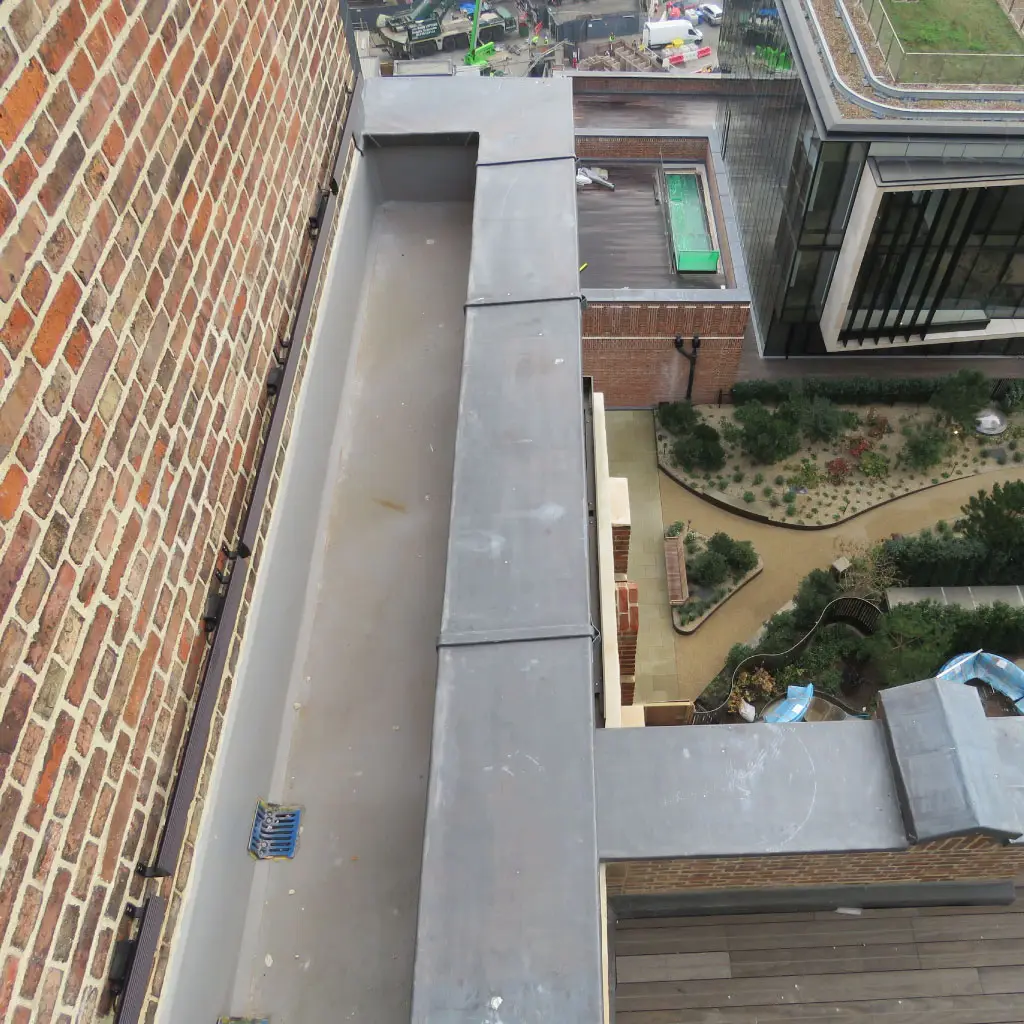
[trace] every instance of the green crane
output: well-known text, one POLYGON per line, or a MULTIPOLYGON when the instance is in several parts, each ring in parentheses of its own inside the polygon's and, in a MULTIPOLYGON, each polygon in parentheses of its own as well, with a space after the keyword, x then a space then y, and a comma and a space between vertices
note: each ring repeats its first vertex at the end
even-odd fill
POLYGON ((489 63, 490 58, 494 55, 496 50, 495 43, 491 41, 478 46, 479 32, 479 22, 483 0, 475 0, 474 14, 469 49, 464 58, 464 62, 467 66, 486 67, 489 63))

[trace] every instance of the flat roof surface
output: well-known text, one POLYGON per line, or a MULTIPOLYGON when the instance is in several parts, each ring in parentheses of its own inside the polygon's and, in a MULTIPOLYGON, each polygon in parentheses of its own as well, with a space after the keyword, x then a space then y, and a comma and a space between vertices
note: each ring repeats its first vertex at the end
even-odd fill
POLYGON ((595 741, 598 800, 598 846, 603 860, 896 849, 908 846, 881 724, 867 720, 830 723, 723 725, 600 730, 595 741))
POLYGON ((603 1004, 593 754, 593 645, 583 408, 571 83, 566 80, 451 79, 375 80, 366 83, 364 137, 478 133, 479 147, 462 375, 418 926, 412 1017, 415 1024, 477 1024, 504 1021, 599 1021, 603 1004))
POLYGON ((665 129, 669 128, 710 129, 715 125, 719 107, 718 97, 695 94, 691 96, 630 96, 616 95, 604 96, 578 95, 574 97, 574 118, 577 131, 583 133, 587 130, 612 129, 637 130, 647 128, 665 129))
POLYGON ((665 205, 657 200, 655 188, 659 170, 658 164, 625 163, 605 163, 598 158, 585 164, 607 170, 615 192, 593 185, 577 191, 580 259, 588 264, 580 279, 586 288, 615 289, 719 289, 727 282, 724 274, 691 273, 679 274, 674 269, 665 205))

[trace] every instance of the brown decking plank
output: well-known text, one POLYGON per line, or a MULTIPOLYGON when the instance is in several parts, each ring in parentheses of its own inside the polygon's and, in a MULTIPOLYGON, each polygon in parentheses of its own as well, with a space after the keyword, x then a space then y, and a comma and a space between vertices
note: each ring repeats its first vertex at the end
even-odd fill
POLYGON ((785 947, 800 948, 824 945, 838 945, 912 943, 915 937, 911 919, 880 920, 838 916, 835 920, 810 922, 798 928, 789 928, 779 925, 766 925, 724 926, 730 950, 743 950, 785 947))
POLYGON ((976 969, 949 969, 930 971, 919 970, 862 974, 801 975, 767 978, 742 978, 718 981, 671 982, 617 985, 615 1002, 620 1011, 661 1010, 725 1006, 819 1003, 834 1004, 859 1000, 868 995, 883 999, 908 999, 929 996, 983 994, 976 969))
POLYGON ((1010 939, 994 939, 990 940, 972 940, 917 943, 916 947, 922 968, 1009 966, 1024 965, 1024 940, 1010 939))
POLYGON ((946 917, 923 917, 911 919, 909 923, 916 941, 921 942, 952 940, 1016 939, 1024 938, 1024 914, 992 914, 988 915, 966 915, 946 917))
POLYGON ((726 979, 732 977, 729 956, 726 952, 705 952, 625 956, 617 955, 616 960, 616 984, 669 981, 726 979))
POLYGON ((820 1003, 806 1004, 765 1005, 677 1010, 662 1010, 615 1013, 615 1024, 787 1024, 867 1024, 870 1020, 886 1024, 1019 1024, 1023 1018, 1019 997, 1007 995, 972 995, 930 998, 887 1000, 864 1000, 833 1005, 820 1003))
MULTIPOLYGON (((987 994, 1015 994, 1024 995, 1024 966, 988 966, 977 969, 983 990, 987 994)), ((1021 1016, 1024 1020, 1024 999, 1021 999, 1021 1016)))
MULTIPOLYGON (((823 946, 799 948, 781 948, 731 951, 729 955, 733 977, 768 977, 786 975, 843 973, 866 973, 876 971, 902 971, 919 969, 921 965, 914 944, 891 944, 823 946)), ((977 966, 956 964, 951 966, 977 966)))
POLYGON ((634 955, 680 953, 723 952, 729 950, 728 942, 723 929, 718 928, 710 929, 665 929, 646 931, 616 932, 615 949, 617 955, 634 955))

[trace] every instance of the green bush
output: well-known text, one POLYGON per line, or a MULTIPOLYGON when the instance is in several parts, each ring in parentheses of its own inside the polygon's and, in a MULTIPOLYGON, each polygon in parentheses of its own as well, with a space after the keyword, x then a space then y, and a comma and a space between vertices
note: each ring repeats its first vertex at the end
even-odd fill
POLYGON ((875 479, 883 479, 890 473, 890 463, 889 459, 877 452, 868 450, 862 454, 858 463, 858 467, 865 476, 875 479))
POLYGON ((773 412, 759 402, 751 402, 737 410, 735 415, 742 428, 741 449, 756 463, 773 464, 795 453, 799 447, 799 435, 796 427, 786 415, 778 411, 773 412))
POLYGON ((1011 413, 1024 405, 1024 380, 1018 379, 1010 382, 1007 386, 999 402, 1006 413, 1011 413))
POLYGON ((882 547, 902 583, 907 586, 956 586, 1001 585, 1016 583, 1015 571, 996 563, 990 555, 988 547, 978 540, 949 534, 939 535, 926 531, 916 535, 893 538, 883 542, 882 547))
POLYGON ((762 490, 762 493, 765 498, 771 498, 773 494, 773 490, 770 485, 766 485, 762 490))
POLYGON ((794 600, 793 620, 796 627, 801 634, 810 629, 819 618, 826 605, 839 596, 839 586, 830 572, 816 568, 801 581, 794 600))
POLYGON ((707 587, 714 587, 724 582, 729 577, 729 567, 727 561, 719 552, 708 549, 696 556, 687 567, 688 577, 696 584, 707 587))
POLYGON ((941 412, 950 423, 958 425, 967 430, 973 430, 976 415, 987 403, 991 390, 990 381, 979 371, 961 370, 956 373, 943 379, 939 387, 931 397, 930 404, 941 412))
POLYGON ((736 470, 732 475, 732 481, 735 483, 741 483, 744 478, 744 473, 740 470, 736 470))
POLYGON ((783 486, 785 483, 785 477, 780 474, 775 476, 774 480, 775 486, 783 486))
POLYGON ((724 420, 721 425, 720 430, 723 440, 727 443, 733 445, 737 445, 741 442, 742 433, 740 429, 735 423, 730 420, 724 420))
POLYGON ((708 471, 721 469, 725 463, 725 453, 716 430, 708 424, 699 423, 687 433, 677 438, 673 446, 672 453, 676 464, 691 472, 698 470, 708 471))
POLYGON ((666 528, 665 533, 665 538, 672 538, 677 536, 682 532, 683 524, 681 521, 675 521, 666 528))
POLYGON ((675 402, 671 403, 659 403, 657 410, 658 420, 663 428, 672 434, 681 435, 690 431, 702 421, 701 415, 694 406, 687 402, 675 402))
POLYGON ((743 498, 744 502, 749 504, 753 503, 756 499, 756 495, 751 491, 748 490, 743 493, 743 498))
POLYGON ((901 458, 914 470, 923 471, 941 462, 949 452, 950 439, 947 431, 936 422, 932 422, 916 427, 907 427, 904 431, 906 438, 901 458))
POLYGON ((707 549, 721 555, 725 560, 730 571, 737 577, 742 576, 751 571, 758 564, 758 555, 749 541, 736 541, 724 532, 717 532, 708 540, 707 549))
POLYGON ((780 404, 798 393, 808 397, 820 396, 842 405, 900 404, 926 404, 943 382, 943 378, 922 379, 857 376, 848 378, 821 378, 809 377, 796 380, 758 380, 739 382, 731 389, 734 403, 741 405, 756 401, 768 404, 780 404))
POLYGON ((791 422, 795 424, 804 436, 811 442, 831 442, 856 423, 856 415, 841 409, 829 399, 821 396, 808 397, 802 394, 792 398, 778 409, 791 422))
POLYGON ((758 486, 762 484, 764 480, 764 475, 758 471, 755 475, 752 482, 754 486, 758 486))

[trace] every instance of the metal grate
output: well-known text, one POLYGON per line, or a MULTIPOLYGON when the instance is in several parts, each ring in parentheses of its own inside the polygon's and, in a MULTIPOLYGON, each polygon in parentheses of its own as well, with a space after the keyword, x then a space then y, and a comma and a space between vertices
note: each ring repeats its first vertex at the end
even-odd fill
POLYGON ((284 807, 276 804, 260 801, 257 805, 250 836, 248 849, 250 854, 259 860, 276 859, 289 859, 293 857, 299 833, 301 809, 297 807, 284 807))

